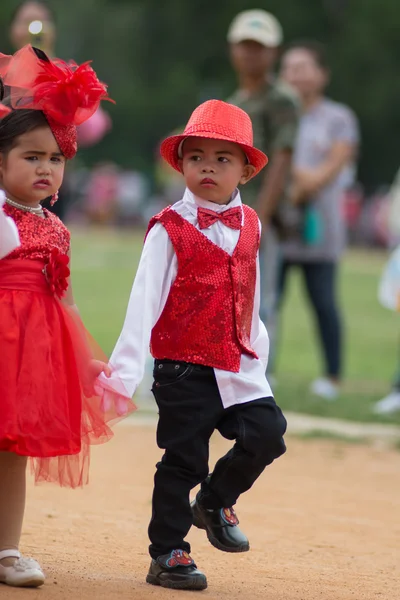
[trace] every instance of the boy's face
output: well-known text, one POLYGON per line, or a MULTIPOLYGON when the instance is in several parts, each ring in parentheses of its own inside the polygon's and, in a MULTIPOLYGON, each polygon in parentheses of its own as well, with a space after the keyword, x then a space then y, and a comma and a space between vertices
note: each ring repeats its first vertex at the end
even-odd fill
POLYGON ((244 152, 237 144, 225 141, 192 137, 188 137, 184 142, 182 151, 183 155, 180 164, 187 186, 194 195, 217 204, 226 204, 230 201, 232 194, 238 185, 247 183, 255 171, 255 167, 246 163, 246 158, 244 152))
POLYGON ((239 43, 231 44, 230 49, 231 60, 234 68, 239 75, 254 77, 260 77, 270 72, 274 67, 277 57, 277 49, 265 46, 253 40, 246 40, 239 43))

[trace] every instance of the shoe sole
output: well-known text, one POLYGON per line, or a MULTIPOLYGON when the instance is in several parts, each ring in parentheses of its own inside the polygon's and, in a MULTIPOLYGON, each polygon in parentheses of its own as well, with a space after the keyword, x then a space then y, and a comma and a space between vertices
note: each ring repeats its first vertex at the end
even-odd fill
POLYGON ((159 586, 170 589, 190 590, 197 591, 205 590, 207 587, 207 582, 204 578, 200 576, 194 577, 189 580, 175 581, 164 580, 160 580, 157 576, 148 574, 146 578, 146 582, 152 585, 159 586))
POLYGON ((14 583, 9 583, 5 581, 0 581, 0 584, 8 585, 9 587, 22 588, 36 588, 41 586, 45 584, 45 580, 41 579, 31 579, 24 582, 13 584, 14 583))
POLYGON ((250 543, 244 543, 239 546, 231 547, 226 546, 220 543, 219 540, 212 536, 207 526, 201 519, 198 515, 194 515, 193 525, 200 529, 205 530, 209 541, 212 546, 221 551, 231 553, 242 553, 246 552, 250 550, 250 543))

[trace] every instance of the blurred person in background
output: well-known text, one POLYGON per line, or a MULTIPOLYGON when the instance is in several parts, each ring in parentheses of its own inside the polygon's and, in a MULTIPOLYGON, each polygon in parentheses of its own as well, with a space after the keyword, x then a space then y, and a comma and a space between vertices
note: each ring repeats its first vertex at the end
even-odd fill
POLYGON ((278 271, 279 267, 279 238, 281 231, 281 224, 278 219, 279 205, 283 202, 287 189, 297 131, 299 116, 299 105, 297 97, 289 86, 276 80, 274 71, 283 37, 281 25, 274 16, 263 10, 249 10, 239 13, 231 24, 228 33, 231 61, 238 78, 238 89, 227 101, 240 107, 250 115, 253 124, 254 144, 269 156, 269 163, 265 173, 259 175, 250 181, 243 193, 244 202, 256 210, 263 226, 262 246, 260 251, 261 283, 261 299, 260 316, 267 327, 270 338, 270 348, 269 371, 273 364, 275 341, 278 271))
MULTIPOLYGON (((56 20, 54 11, 49 2, 42 0, 24 0, 18 5, 13 14, 10 26, 10 41, 15 51, 28 44, 42 50, 50 57, 54 57, 56 40, 56 20)), ((90 119, 78 127, 78 141, 81 147, 87 147, 98 143, 111 128, 111 120, 109 116, 100 106, 90 119)), ((58 200, 52 207, 48 201, 45 206, 63 220, 65 217, 69 199, 68 186, 68 177, 66 177, 63 187, 60 191, 58 200)))
MULTIPOLYGON (((388 219, 390 246, 396 248, 390 257, 384 271, 379 287, 379 299, 381 304, 385 307, 396 312, 400 312, 400 211, 400 169, 396 175, 395 179, 389 193, 389 201, 390 205, 388 219)), ((400 411, 400 359, 398 359, 398 368, 392 384, 392 388, 389 394, 377 402, 373 407, 373 413, 383 415, 389 415, 400 411)))
POLYGON ((53 11, 48 3, 43 1, 27 0, 19 4, 13 14, 10 26, 10 40, 15 50, 17 50, 28 44, 30 44, 41 49, 49 56, 54 55, 54 47, 56 39, 55 20, 55 16, 53 11))
POLYGON ((116 213, 119 181, 119 173, 118 168, 113 162, 99 162, 92 170, 89 177, 86 196, 85 211, 91 222, 97 225, 105 225, 114 221, 116 213))
POLYGON ((282 79, 294 87, 299 94, 302 104, 302 114, 294 159, 293 181, 291 192, 291 203, 300 209, 300 219, 291 237, 283 245, 283 260, 280 279, 280 292, 283 297, 288 274, 292 267, 299 267, 303 274, 308 297, 315 314, 325 362, 325 372, 323 377, 313 382, 311 389, 314 394, 326 400, 332 400, 337 397, 342 373, 342 321, 337 299, 337 277, 338 267, 345 245, 345 227, 342 208, 343 193, 349 184, 349 176, 355 163, 359 141, 358 122, 353 112, 346 106, 325 98, 325 90, 329 82, 329 71, 323 46, 312 40, 292 44, 283 56, 281 73, 282 79))
MULTIPOLYGON (((155 178, 157 189, 160 193, 165 207, 175 202, 184 195, 185 185, 179 173, 163 160, 160 154, 160 145, 157 148, 155 159, 155 178)), ((184 126, 172 130, 169 135, 179 135, 184 130, 184 126)))

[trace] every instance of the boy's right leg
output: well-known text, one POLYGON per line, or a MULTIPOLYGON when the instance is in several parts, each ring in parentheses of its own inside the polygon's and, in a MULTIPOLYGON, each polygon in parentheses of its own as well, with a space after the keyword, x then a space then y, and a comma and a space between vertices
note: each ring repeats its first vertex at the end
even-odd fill
POLYGON ((45 578, 38 563, 30 559, 21 559, 19 552, 19 545, 25 508, 26 488, 26 470, 27 458, 15 454, 11 452, 0 452, 0 582, 17 587, 38 587, 44 583, 45 578))
POLYGON ((165 450, 162 460, 157 465, 153 497, 153 508, 149 531, 151 544, 149 550, 153 561, 147 578, 147 582, 168 587, 202 589, 207 586, 205 576, 199 572, 189 555, 191 547, 185 538, 193 523, 193 518, 190 503, 190 491, 208 476, 209 440, 222 413, 223 409, 213 369, 191 364, 159 360, 155 364, 153 392, 159 409, 159 420, 157 430, 157 442, 159 447, 165 450))

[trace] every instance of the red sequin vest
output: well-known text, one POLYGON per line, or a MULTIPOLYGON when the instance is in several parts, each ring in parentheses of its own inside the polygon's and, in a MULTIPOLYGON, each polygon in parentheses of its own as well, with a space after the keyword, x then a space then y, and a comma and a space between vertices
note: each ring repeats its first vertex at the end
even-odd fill
POLYGON ((199 364, 239 373, 241 353, 258 358, 251 346, 250 339, 256 280, 256 258, 260 239, 258 218, 254 210, 244 205, 244 222, 236 248, 231 256, 210 240, 174 210, 167 208, 150 221, 148 232, 156 222, 160 222, 165 228, 173 245, 178 261, 178 272, 161 316, 151 332, 151 352, 154 358, 177 360, 199 364))

